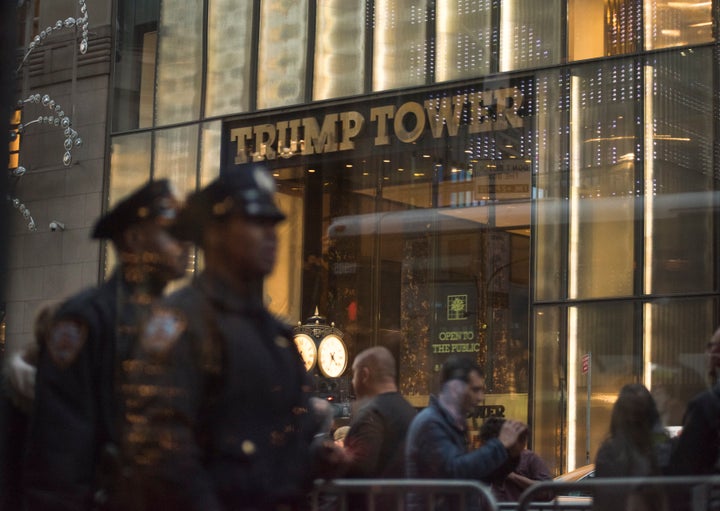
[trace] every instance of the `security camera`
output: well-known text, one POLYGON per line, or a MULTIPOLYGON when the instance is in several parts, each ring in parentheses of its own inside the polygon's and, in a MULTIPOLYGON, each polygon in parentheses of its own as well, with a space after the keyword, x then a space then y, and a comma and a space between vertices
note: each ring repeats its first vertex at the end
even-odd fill
POLYGON ((59 230, 64 232, 65 228, 65 224, 59 221, 54 220, 49 223, 49 229, 54 232, 59 230))

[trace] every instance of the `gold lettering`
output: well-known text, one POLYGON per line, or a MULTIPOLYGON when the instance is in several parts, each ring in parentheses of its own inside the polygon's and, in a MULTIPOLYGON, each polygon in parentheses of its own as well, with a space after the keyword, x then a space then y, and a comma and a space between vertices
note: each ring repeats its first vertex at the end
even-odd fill
POLYGON ((303 122, 305 143, 302 153, 304 155, 334 152, 338 149, 336 130, 336 124, 340 114, 330 114, 325 116, 321 130, 320 130, 316 119, 312 117, 303 118, 303 122))
POLYGON ((411 143, 417 140, 422 134, 425 128, 425 112, 422 106, 416 102, 407 102, 400 106, 396 114, 394 121, 394 130, 399 141, 406 143, 411 143), (416 123, 414 129, 407 131, 404 126, 404 117, 409 114, 415 115, 416 123))
POLYGON ((387 131, 387 120, 394 118, 395 108, 393 105, 389 105, 381 107, 373 107, 370 111, 370 118, 371 122, 377 121, 377 135, 374 141, 374 145, 387 145, 390 143, 387 131))
POLYGON ((235 158, 234 160, 235 164, 247 163, 247 153, 246 146, 247 142, 252 136, 252 127, 244 127, 242 128, 235 128, 230 131, 230 140, 236 142, 237 146, 235 158))
POLYGON ((432 134, 433 138, 440 138, 443 133, 443 128, 446 124, 449 136, 457 136, 463 109, 467 96, 464 94, 459 94, 451 98, 445 97, 426 100, 424 104, 428 115, 428 121, 432 134))
POLYGON ((262 161, 266 159, 276 159, 276 151, 270 146, 275 142, 276 132, 275 126, 271 124, 254 125, 254 142, 255 152, 253 155, 253 161, 262 161))
POLYGON ((358 111, 348 111, 340 114, 340 117, 342 125, 342 138, 339 147, 339 151, 347 150, 351 150, 355 148, 355 144, 351 139, 356 136, 360 132, 364 125, 364 118, 358 111))

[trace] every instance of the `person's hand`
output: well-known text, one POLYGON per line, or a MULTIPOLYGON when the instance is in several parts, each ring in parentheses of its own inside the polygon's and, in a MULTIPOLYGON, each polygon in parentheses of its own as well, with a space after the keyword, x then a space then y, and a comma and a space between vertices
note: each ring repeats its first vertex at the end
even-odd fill
POLYGON ((11 355, 5 369, 7 378, 13 390, 17 392, 22 397, 30 400, 34 399, 36 368, 25 360, 21 351, 17 351, 11 355))
POLYGON ((513 420, 506 420, 503 424, 499 433, 498 438, 505 447, 506 449, 510 450, 513 445, 517 444, 520 436, 527 430, 527 426, 521 422, 513 420))

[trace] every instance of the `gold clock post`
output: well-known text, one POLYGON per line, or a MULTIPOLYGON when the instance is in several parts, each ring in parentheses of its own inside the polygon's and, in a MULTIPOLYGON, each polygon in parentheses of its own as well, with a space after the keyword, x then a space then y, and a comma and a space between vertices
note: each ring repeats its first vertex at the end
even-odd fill
POLYGON ((343 332, 335 327, 334 323, 328 323, 325 317, 320 315, 316 307, 315 314, 307 319, 305 323, 299 323, 294 328, 294 339, 307 370, 312 376, 317 396, 329 400, 335 407, 336 416, 341 417, 349 415, 349 381, 343 377, 349 364, 349 355, 347 347, 343 339, 343 332))

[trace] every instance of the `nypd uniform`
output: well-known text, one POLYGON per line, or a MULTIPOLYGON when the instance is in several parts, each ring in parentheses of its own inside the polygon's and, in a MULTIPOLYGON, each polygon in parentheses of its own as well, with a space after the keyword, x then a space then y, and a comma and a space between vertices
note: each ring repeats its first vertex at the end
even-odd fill
MULTIPOLYGON (((207 270, 189 285, 159 302, 138 343, 142 363, 129 379, 136 396, 128 401, 129 430, 126 436, 129 444, 125 452, 132 453, 137 483, 132 487, 142 494, 142 509, 164 509, 202 511, 276 510, 301 508, 313 476, 311 445, 320 418, 310 409, 310 392, 305 367, 294 344, 291 329, 272 316, 263 306, 261 288, 242 294, 207 270)), ((248 170, 221 177, 190 198, 177 226, 179 232, 199 243, 206 224, 236 213, 250 219, 278 221, 285 217, 273 203, 273 183, 266 171, 253 166, 248 170)))
MULTIPOLYGON (((23 474, 25 507, 28 511, 45 510, 84 510, 96 507, 103 490, 100 483, 101 465, 118 440, 117 426, 119 413, 115 380, 121 362, 127 358, 136 335, 138 322, 148 314, 150 302, 161 295, 165 282, 124 272, 122 264, 110 279, 98 287, 83 291, 64 302, 54 317, 45 343, 40 347, 33 414, 29 437, 28 453, 23 474)), ((96 223, 92 237, 99 239, 114 239, 132 224, 149 219, 173 222, 177 211, 177 204, 166 179, 150 182, 119 203, 96 223)))

